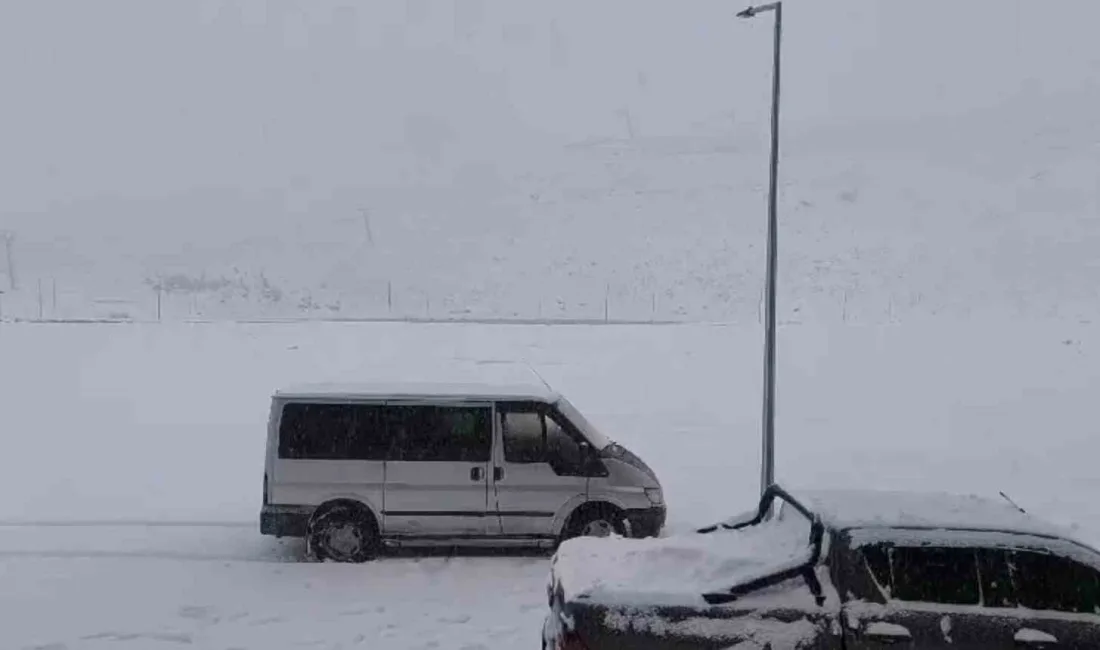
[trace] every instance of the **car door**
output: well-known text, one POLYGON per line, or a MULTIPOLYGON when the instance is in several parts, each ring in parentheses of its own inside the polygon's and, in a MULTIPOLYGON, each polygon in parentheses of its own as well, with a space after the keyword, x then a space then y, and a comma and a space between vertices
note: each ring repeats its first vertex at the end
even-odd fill
POLYGON ((1100 574, 1095 567, 1045 549, 1018 549, 1004 552, 1014 591, 1008 605, 1026 610, 1029 614, 1013 621, 1013 634, 1018 648, 1100 648, 1100 574))
POLYGON ((552 537, 556 515, 571 501, 579 503, 586 499, 588 482, 584 466, 580 434, 550 405, 537 402, 499 402, 497 406, 497 420, 500 440, 494 473, 494 489, 501 528, 503 535, 517 537, 552 537))
POLYGON ((918 650, 997 650, 1017 647, 1012 638, 1012 631, 1002 612, 983 604, 986 594, 982 576, 983 561, 978 549, 963 546, 903 545, 877 543, 860 546, 855 552, 862 560, 880 594, 880 602, 854 600, 844 605, 846 648, 853 650, 875 650, 900 647, 918 650))
POLYGON ((488 532, 488 476, 492 437, 492 404, 447 404, 387 403, 385 416, 387 431, 392 444, 386 465, 383 530, 386 536, 430 538, 483 538, 488 532))

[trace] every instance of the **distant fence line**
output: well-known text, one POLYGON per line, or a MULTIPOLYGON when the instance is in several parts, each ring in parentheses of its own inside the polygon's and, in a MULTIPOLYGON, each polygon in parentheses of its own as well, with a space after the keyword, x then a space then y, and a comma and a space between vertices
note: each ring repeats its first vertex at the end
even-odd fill
MULTIPOLYGON (((200 292, 170 291, 158 286, 112 298, 95 298, 80 290, 67 291, 53 278, 25 278, 17 291, 0 284, 0 321, 51 323, 199 323, 222 322, 259 323, 297 323, 308 322, 538 324, 582 325, 701 324, 761 324, 764 316, 760 292, 743 286, 735 293, 718 296, 689 289, 677 292, 607 282, 593 283, 575 296, 547 291, 548 296, 513 288, 472 299, 468 305, 452 294, 441 298, 415 286, 404 292, 387 280, 381 293, 337 293, 321 296, 304 289, 301 296, 280 293, 280 300, 267 301, 200 292)), ((986 315, 1013 318, 1048 318, 1091 319, 1097 315, 1092 306, 1052 300, 1030 303, 1026 296, 1005 302, 968 300, 967 296, 939 295, 931 299, 920 291, 878 291, 840 286, 781 289, 779 323, 826 322, 889 324, 916 318, 947 316, 967 318, 986 315)))
POLYGON ((192 318, 168 321, 128 319, 94 318, 43 319, 31 318, 4 319, 3 322, 33 324, 214 324, 223 323, 246 324, 293 324, 316 323, 399 323, 422 324, 472 324, 495 325, 558 325, 609 326, 645 325, 666 326, 689 325, 728 325, 733 323, 728 321, 667 320, 562 318, 554 319, 491 317, 482 318, 476 317, 462 318, 402 317, 289 317, 285 318, 248 318, 200 319, 192 318))

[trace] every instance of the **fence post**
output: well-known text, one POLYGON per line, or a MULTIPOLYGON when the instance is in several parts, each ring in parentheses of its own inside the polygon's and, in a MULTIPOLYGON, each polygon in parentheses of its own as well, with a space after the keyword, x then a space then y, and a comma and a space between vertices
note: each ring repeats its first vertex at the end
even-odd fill
POLYGON ((608 281, 605 288, 605 315, 605 323, 609 321, 609 302, 610 284, 608 281))
POLYGON ((13 253, 13 244, 15 236, 14 232, 4 232, 3 237, 5 242, 6 258, 8 272, 9 286, 9 290, 13 292, 18 290, 15 263, 13 253))

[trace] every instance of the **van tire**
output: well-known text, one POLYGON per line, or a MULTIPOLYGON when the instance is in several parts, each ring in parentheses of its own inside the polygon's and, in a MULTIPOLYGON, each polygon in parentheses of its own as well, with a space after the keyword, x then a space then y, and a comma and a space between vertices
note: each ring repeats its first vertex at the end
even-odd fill
POLYGON ((353 501, 339 501, 323 505, 315 511, 309 521, 307 533, 307 554, 316 561, 324 561, 328 560, 345 563, 361 563, 376 558, 379 545, 379 529, 373 514, 363 505, 353 501))
POLYGON ((607 536, 611 534, 625 536, 627 527, 625 516, 620 509, 612 505, 604 503, 596 503, 582 505, 570 517, 563 531, 560 541, 587 536, 598 537, 607 536))

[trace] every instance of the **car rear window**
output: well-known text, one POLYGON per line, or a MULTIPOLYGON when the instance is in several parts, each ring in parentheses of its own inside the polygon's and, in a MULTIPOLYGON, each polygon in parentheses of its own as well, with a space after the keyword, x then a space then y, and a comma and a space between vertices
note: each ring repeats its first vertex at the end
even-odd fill
POLYGON ((1033 551, 1013 551, 1008 554, 1008 562, 1014 583, 1018 604, 1029 609, 1094 614, 1100 613, 1100 577, 1095 569, 1064 557, 1033 551))

